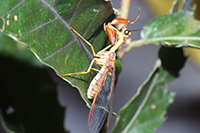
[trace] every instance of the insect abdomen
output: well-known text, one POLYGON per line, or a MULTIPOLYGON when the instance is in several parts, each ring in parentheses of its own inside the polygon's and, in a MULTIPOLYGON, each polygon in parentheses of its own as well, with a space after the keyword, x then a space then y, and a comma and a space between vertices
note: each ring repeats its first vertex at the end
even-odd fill
POLYGON ((97 75, 93 78, 92 82, 91 82, 87 92, 87 95, 88 99, 93 99, 96 93, 100 91, 101 91, 101 86, 102 86, 105 79, 107 75, 107 71, 105 71, 105 67, 102 67, 97 75))

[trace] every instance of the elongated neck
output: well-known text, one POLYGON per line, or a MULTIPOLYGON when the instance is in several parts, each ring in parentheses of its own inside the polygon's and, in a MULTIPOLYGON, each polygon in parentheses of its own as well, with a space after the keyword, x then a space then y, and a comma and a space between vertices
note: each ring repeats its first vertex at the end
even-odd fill
POLYGON ((122 36, 118 41, 110 50, 110 52, 115 52, 124 41, 124 40, 122 36))

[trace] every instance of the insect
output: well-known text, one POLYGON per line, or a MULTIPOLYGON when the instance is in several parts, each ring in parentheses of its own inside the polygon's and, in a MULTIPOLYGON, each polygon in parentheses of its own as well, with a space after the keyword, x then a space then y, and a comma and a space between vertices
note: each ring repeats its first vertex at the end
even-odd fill
POLYGON ((109 124, 109 121, 112 111, 111 112, 112 107, 112 103, 114 90, 115 72, 115 62, 116 56, 115 52, 122 43, 131 35, 131 31, 124 28, 120 31, 116 29, 113 25, 118 24, 133 24, 137 21, 140 16, 140 9, 139 12, 136 18, 132 21, 131 22, 126 19, 118 18, 113 19, 112 21, 106 24, 104 24, 104 29, 106 32, 110 40, 111 44, 106 47, 102 50, 97 53, 95 53, 93 46, 76 31, 71 27, 70 29, 88 44, 91 48, 94 57, 91 62, 87 70, 88 71, 83 72, 71 73, 65 74, 60 77, 62 77, 81 74, 86 74, 93 70, 98 72, 96 76, 94 77, 89 86, 87 93, 87 98, 89 99, 93 99, 92 105, 90 111, 88 118, 88 128, 91 133, 98 133, 101 129, 103 125, 106 118, 107 117, 109 124), (94 62, 102 68, 99 70, 95 68, 92 67, 94 63, 94 62))

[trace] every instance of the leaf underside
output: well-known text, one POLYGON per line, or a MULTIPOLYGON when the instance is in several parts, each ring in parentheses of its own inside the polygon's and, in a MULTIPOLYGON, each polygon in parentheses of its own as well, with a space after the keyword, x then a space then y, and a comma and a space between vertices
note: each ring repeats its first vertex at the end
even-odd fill
POLYGON ((157 61, 157 63, 154 69, 147 79, 139 88, 137 92, 133 98, 121 109, 118 115, 115 126, 114 127, 112 132, 115 133, 133 133, 131 132, 138 133, 144 132, 147 133, 152 133, 164 120, 164 115, 165 111, 168 106, 168 105, 172 103, 174 98, 174 93, 169 91, 169 90, 166 86, 166 82, 172 81, 175 77, 169 73, 164 69, 160 66, 160 61, 157 61))
MULTIPOLYGON (((80 72, 85 71, 88 67, 92 58, 93 58, 92 52, 90 47, 78 37, 70 29, 71 26, 85 38, 90 41, 94 47, 96 52, 100 50, 107 42, 106 40, 107 36, 103 30, 103 24, 105 21, 113 12, 110 2, 106 2, 103 0, 84 0, 80 1, 76 0, 57 0, 53 1, 35 0, 28 0, 16 1, 10 0, 4 1, 4 0, 0 2, 0 18, 1 22, 5 21, 5 28, 4 32, 8 34, 12 34, 14 36, 20 41, 26 43, 29 47, 37 56, 39 60, 54 69, 58 75, 62 75, 68 73, 80 72)), ((81 95, 88 104, 92 103, 87 99, 86 94, 89 84, 93 77, 96 72, 92 72, 85 75, 77 75, 69 77, 64 77, 70 84, 78 88, 81 95)))

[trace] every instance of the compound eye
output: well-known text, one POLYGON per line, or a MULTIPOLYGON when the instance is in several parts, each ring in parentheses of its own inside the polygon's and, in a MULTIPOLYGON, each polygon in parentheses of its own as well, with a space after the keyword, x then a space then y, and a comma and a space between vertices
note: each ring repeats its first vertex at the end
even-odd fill
POLYGON ((125 35, 129 35, 130 33, 130 31, 129 30, 125 30, 124 33, 125 35))

